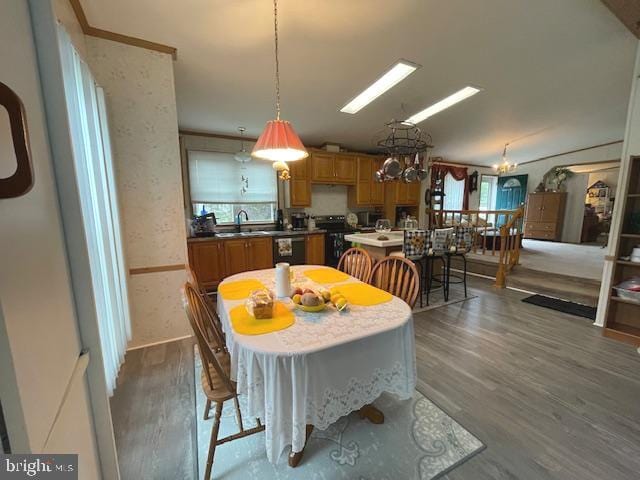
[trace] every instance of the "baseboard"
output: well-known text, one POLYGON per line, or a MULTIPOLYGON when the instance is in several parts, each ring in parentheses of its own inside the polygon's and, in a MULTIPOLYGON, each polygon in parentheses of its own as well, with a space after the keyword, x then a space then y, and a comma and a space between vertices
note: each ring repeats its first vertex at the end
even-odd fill
POLYGON ((129 348, 127 348, 127 351, 131 351, 135 350, 149 347, 163 344, 173 342, 180 341, 189 338, 193 337, 193 335, 188 335, 180 337, 174 338, 173 338, 156 342, 140 345, 129 348))

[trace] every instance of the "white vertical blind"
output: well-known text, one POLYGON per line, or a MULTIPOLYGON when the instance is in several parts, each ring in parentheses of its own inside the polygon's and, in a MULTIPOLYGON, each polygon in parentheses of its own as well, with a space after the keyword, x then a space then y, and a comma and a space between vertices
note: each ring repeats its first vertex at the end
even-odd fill
POLYGON ((131 336, 130 318, 126 278, 114 175, 103 90, 97 89, 92 74, 73 46, 66 31, 59 24, 58 29, 65 90, 78 188, 80 193, 82 220, 88 246, 92 280, 108 391, 111 395, 115 387, 119 368, 123 361, 127 343, 131 336))
POLYGON ((188 163, 191 197, 192 203, 213 203, 236 204, 263 203, 277 203, 277 174, 273 169, 272 162, 260 160, 253 160, 244 164, 234 160, 234 154, 208 151, 197 151, 189 150, 188 155, 188 163))
POLYGON ((464 193, 465 189, 465 181, 463 180, 458 181, 449 173, 447 173, 444 179, 444 188, 443 188, 445 195, 443 203, 443 210, 461 210, 463 206, 464 193))

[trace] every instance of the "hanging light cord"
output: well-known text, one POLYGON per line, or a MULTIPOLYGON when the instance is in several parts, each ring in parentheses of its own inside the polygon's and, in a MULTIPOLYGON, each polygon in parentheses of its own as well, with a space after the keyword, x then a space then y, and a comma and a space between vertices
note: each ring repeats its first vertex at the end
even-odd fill
POLYGON ((503 157, 503 162, 507 163, 506 162, 507 147, 509 144, 510 143, 505 143, 505 144, 502 157, 503 157))
POLYGON ((278 20, 277 15, 278 11, 277 2, 279 0, 274 0, 274 12, 275 52, 275 75, 276 97, 276 119, 280 121, 280 87, 279 64, 278 34, 278 20))

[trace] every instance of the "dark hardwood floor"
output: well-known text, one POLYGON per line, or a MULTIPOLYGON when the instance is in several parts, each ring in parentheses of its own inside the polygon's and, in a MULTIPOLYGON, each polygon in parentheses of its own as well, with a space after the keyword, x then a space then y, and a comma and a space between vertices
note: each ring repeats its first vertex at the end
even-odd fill
MULTIPOLYGON (((590 321, 520 302, 527 295, 518 292, 494 289, 488 281, 470 278, 470 289, 478 298, 415 315, 416 344, 418 363, 418 389, 484 442, 488 448, 445 476, 451 480, 515 479, 610 480, 640 478, 640 356, 633 347, 601 337, 599 329, 592 326, 590 321)), ((123 479, 195 479, 195 429, 191 341, 187 340, 129 352, 112 403, 116 439, 123 479)))

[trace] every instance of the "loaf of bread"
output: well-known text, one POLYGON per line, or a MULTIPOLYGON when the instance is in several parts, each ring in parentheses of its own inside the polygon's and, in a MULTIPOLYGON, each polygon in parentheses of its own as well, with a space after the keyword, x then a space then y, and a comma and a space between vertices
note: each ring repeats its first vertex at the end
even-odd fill
POLYGON ((247 308, 250 314, 254 316, 257 319, 268 319, 273 317, 274 303, 272 293, 265 289, 252 292, 247 302, 247 308))

